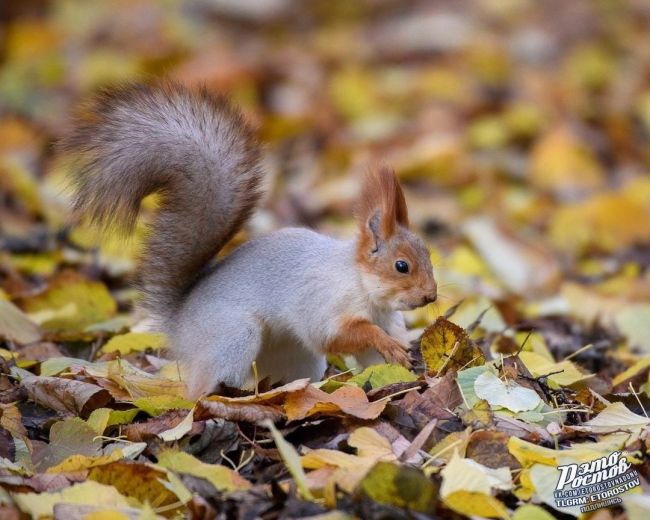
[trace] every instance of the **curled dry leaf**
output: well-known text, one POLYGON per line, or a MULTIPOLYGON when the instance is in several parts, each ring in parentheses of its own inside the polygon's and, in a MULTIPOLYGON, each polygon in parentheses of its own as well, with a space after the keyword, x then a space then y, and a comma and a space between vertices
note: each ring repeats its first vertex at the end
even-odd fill
POLYGON ((93 410, 106 406, 111 400, 111 396, 108 391, 96 385, 81 381, 56 377, 30 376, 22 379, 21 383, 27 391, 29 398, 41 405, 56 411, 71 413, 86 418, 93 410))
POLYGON ((285 415, 280 405, 288 395, 301 391, 309 385, 309 379, 300 379, 263 393, 240 397, 228 397, 213 395, 199 401, 195 415, 196 419, 221 418, 232 421, 238 421, 258 423, 268 419, 274 422, 279 420, 285 415))
POLYGON ((259 423, 268 419, 275 422, 281 419, 284 415, 281 408, 277 405, 270 404, 244 403, 231 403, 208 400, 203 400, 198 401, 194 417, 200 420, 211 418, 220 418, 232 421, 237 421, 253 423, 259 423))

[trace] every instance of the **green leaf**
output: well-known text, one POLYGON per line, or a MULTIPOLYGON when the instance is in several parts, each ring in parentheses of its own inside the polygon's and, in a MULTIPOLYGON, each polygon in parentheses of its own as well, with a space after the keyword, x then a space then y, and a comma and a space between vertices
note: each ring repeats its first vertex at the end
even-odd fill
POLYGON ((417 376, 403 366, 396 364, 379 364, 367 367, 360 373, 349 379, 348 382, 356 385, 362 388, 369 384, 372 389, 378 388, 396 383, 417 381, 417 376))
POLYGON ((377 502, 423 513, 433 513, 436 507, 438 490, 436 485, 419 470, 411 467, 401 466, 388 462, 380 461, 372 468, 360 484, 360 489, 369 497, 377 502))
POLYGON ((314 498, 310 491, 307 483, 306 476, 302 468, 300 456, 292 445, 285 440, 281 433, 277 430, 272 422, 268 419, 262 424, 270 430, 278 450, 287 468, 295 481, 298 491, 303 498, 309 500, 313 500, 314 498))

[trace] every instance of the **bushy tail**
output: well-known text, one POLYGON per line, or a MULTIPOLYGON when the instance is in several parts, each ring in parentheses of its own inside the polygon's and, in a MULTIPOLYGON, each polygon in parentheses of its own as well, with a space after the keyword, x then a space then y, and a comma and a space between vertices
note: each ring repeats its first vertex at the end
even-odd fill
POLYGON ((80 115, 73 132, 61 141, 61 150, 77 154, 78 160, 73 170, 73 179, 76 189, 75 210, 87 215, 92 221, 103 226, 119 225, 129 229, 133 227, 143 198, 154 192, 160 193, 160 208, 152 225, 139 265, 139 283, 145 295, 144 306, 158 317, 167 315, 175 307, 201 271, 250 216, 260 197, 260 186, 263 179, 259 149, 251 129, 238 111, 221 98, 211 95, 204 89, 195 92, 176 84, 167 83, 157 86, 130 85, 100 92, 80 115))

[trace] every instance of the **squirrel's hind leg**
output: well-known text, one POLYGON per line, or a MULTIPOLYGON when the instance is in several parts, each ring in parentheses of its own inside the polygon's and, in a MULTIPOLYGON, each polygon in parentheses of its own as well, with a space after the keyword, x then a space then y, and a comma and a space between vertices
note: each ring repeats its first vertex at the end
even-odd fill
POLYGON ((271 339, 265 343, 257 359, 259 378, 270 377, 272 384, 281 380, 286 383, 303 378, 310 378, 313 383, 321 380, 327 367, 325 356, 311 351, 302 346, 296 338, 288 336, 281 338, 271 339))
POLYGON ((183 359, 189 396, 195 398, 214 390, 219 383, 241 388, 249 379, 252 372, 252 364, 258 355, 261 348, 263 334, 261 322, 249 314, 234 314, 230 312, 226 319, 211 319, 208 328, 204 326, 188 331, 182 345, 185 350, 179 358, 183 359))

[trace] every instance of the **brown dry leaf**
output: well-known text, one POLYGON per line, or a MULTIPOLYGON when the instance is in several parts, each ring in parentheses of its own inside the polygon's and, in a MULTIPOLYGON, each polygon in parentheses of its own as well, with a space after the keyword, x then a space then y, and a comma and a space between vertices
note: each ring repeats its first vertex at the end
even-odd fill
POLYGON ((309 384, 310 379, 299 379, 266 392, 240 397, 228 397, 213 395, 199 401, 195 416, 200 419, 213 418, 222 418, 228 420, 258 423, 268 419, 276 421, 284 416, 280 405, 288 395, 305 389, 309 384))
POLYGON ((0 403, 0 427, 4 428, 14 436, 22 439, 28 443, 27 430, 20 420, 22 419, 20 411, 15 404, 4 404, 0 403))
POLYGON ((102 441, 98 439, 95 431, 84 421, 76 416, 65 420, 57 422, 50 428, 49 443, 41 453, 38 459, 34 461, 36 466, 42 469, 48 468, 59 464, 70 457, 76 455, 81 455, 89 457, 96 457, 101 455, 102 451, 102 441))
POLYGON ((160 415, 149 419, 145 422, 141 422, 124 425, 121 430, 128 440, 132 442, 136 442, 149 441, 157 437, 159 433, 175 427, 187 416, 187 410, 171 410, 160 415))
POLYGON ((231 403, 203 399, 198 402, 195 411, 195 419, 202 420, 212 418, 222 418, 231 421, 238 421, 255 423, 259 423, 267 419, 275 422, 281 419, 284 415, 280 405, 270 404, 244 403, 239 402, 231 403))
POLYGON ((60 412, 67 412, 87 418, 93 410, 106 406, 111 400, 109 392, 96 385, 81 381, 56 377, 30 376, 22 379, 21 383, 28 393, 29 398, 41 405, 60 412))
POLYGON ((499 431, 482 430, 474 432, 471 435, 466 450, 466 456, 483 465, 495 469, 506 466, 512 469, 516 469, 521 466, 518 462, 510 453, 507 446, 509 437, 506 433, 499 431))
POLYGON ((243 404, 250 403, 265 404, 276 403, 281 403, 288 394, 305 389, 309 385, 310 379, 306 378, 304 379, 299 379, 266 392, 240 397, 226 397, 218 395, 212 395, 204 399, 204 401, 213 401, 227 403, 239 403, 243 404))
POLYGON ((386 406, 388 400, 369 402, 365 392, 356 386, 344 386, 329 394, 309 384, 304 390, 288 395, 284 405, 285 412, 289 421, 297 420, 318 414, 335 415, 343 414, 353 416, 362 419, 374 419, 378 417, 386 406))
POLYGON ((462 397, 459 388, 455 381, 455 372, 447 372, 444 376, 432 382, 430 387, 422 393, 415 391, 407 393, 403 398, 395 403, 398 406, 412 419, 418 428, 422 428, 434 418, 442 420, 455 418, 453 410, 462 403, 462 397))
POLYGON ((485 364, 485 358, 481 350, 470 339, 464 329, 443 317, 439 317, 434 323, 425 329, 421 339, 420 349, 429 374, 434 375, 441 375, 451 370, 456 371, 466 368, 485 364))

